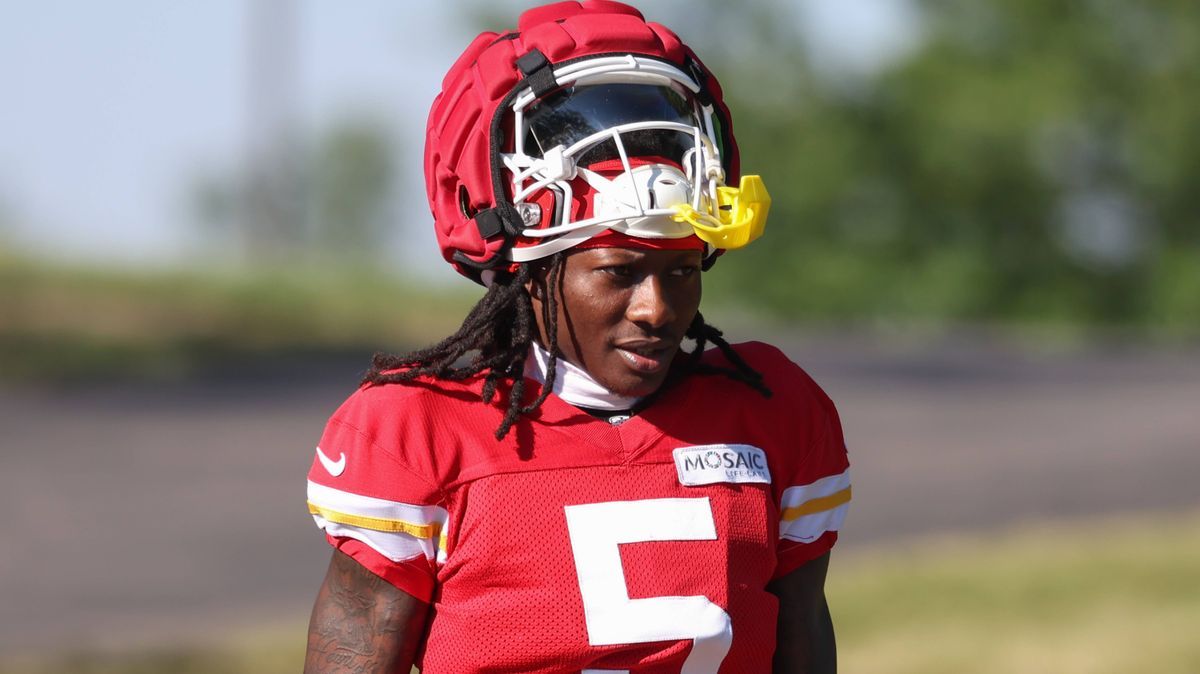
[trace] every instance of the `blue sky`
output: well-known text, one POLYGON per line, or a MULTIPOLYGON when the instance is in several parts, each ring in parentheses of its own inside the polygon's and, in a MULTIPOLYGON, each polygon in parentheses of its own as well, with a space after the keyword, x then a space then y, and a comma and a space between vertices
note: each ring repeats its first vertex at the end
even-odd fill
MULTIPOLYGON (((248 31, 251 0, 213 0, 189 3, 152 0, 112 0, 102 3, 44 0, 9 4, 0 28, 0 222, 0 237, 29 251, 60 258, 120 264, 176 265, 194 261, 197 241, 189 210, 190 189, 199 175, 235 168, 246 153, 248 31)), ((420 3, 368 0, 345 3, 294 0, 297 20, 295 113, 302 128, 318 130, 344 115, 365 110, 389 124, 404 150, 399 160, 404 183, 400 189, 407 229, 397 240, 394 255, 398 261, 429 259, 434 246, 422 190, 420 151, 425 114, 446 68, 471 36, 453 3, 420 3)), ((902 0, 804 0, 796 5, 822 57, 845 68, 865 68, 905 45, 913 24, 902 0)), ((642 3, 649 18, 664 18, 682 2, 642 3)))

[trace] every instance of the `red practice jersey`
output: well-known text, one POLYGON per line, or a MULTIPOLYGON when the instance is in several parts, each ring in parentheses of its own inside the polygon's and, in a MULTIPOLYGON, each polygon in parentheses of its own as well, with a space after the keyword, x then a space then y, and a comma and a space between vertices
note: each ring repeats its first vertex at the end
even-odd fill
MULTIPOLYGON (((521 419, 502 442, 494 439, 506 401, 480 402, 481 376, 464 382, 424 381, 359 389, 333 416, 321 440, 309 478, 309 510, 332 544, 399 588, 432 604, 427 640, 419 659, 423 673, 508 672, 769 673, 776 632, 777 602, 765 584, 830 551, 851 499, 848 465, 841 427, 833 403, 807 375, 774 347, 749 342, 735 347, 774 393, 769 399, 746 385, 718 375, 691 375, 667 387, 647 408, 617 425, 594 417, 551 395, 531 419, 521 419)), ((728 365, 717 351, 704 355, 715 365, 728 365)))

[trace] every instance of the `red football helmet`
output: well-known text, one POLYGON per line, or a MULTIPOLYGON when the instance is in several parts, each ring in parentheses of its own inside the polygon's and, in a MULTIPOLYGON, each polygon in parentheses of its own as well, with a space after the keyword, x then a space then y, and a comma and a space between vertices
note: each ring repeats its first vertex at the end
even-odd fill
POLYGON ((661 248, 704 247, 709 261, 718 250, 743 246, 761 233, 770 202, 758 176, 743 176, 737 188, 726 185, 739 179, 737 148, 719 83, 685 44, 665 26, 646 21, 637 9, 609 0, 553 3, 523 12, 515 32, 480 34, 452 66, 429 114, 425 152, 427 190, 442 255, 461 273, 477 281, 487 281, 484 272, 535 260, 580 244, 601 245, 604 240, 661 248))

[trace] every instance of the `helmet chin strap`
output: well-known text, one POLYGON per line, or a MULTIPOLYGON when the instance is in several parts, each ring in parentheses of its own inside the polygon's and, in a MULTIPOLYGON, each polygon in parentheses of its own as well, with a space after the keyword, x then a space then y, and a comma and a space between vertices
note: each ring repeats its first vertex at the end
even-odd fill
POLYGON ((573 247, 598 235, 611 228, 612 222, 603 222, 587 224, 583 223, 575 223, 577 228, 547 242, 530 246, 515 247, 508 251, 507 258, 515 263, 529 262, 546 257, 573 247))

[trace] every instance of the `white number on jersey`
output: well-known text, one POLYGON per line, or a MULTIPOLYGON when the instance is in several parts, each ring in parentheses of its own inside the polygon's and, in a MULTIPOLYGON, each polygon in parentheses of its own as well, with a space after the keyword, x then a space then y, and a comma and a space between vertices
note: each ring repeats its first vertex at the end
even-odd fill
POLYGON ((730 616, 705 596, 667 596, 638 599, 629 599, 618 544, 660 541, 717 540, 711 505, 708 498, 666 498, 632 501, 622 501, 565 506, 566 517, 582 598, 590 645, 632 644, 692 638, 693 646, 680 674, 716 674, 733 640, 730 616))

